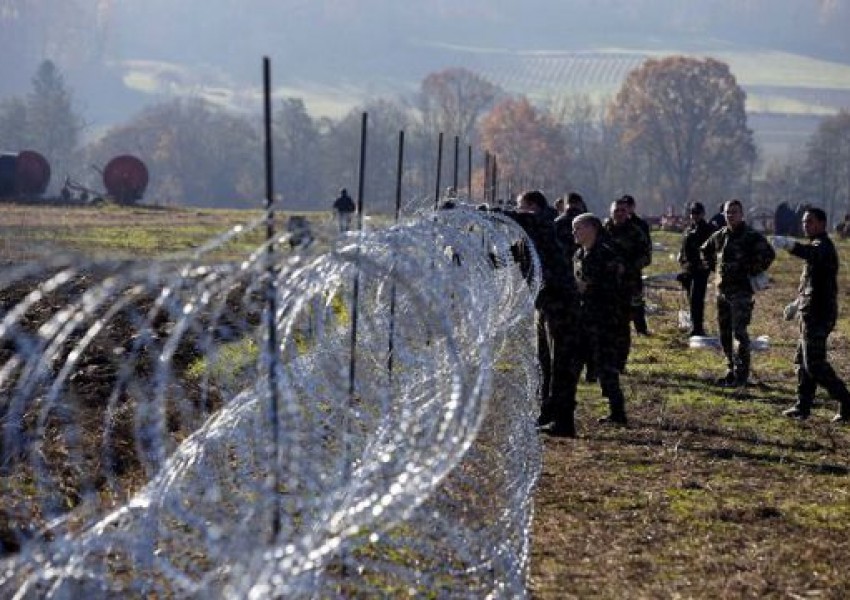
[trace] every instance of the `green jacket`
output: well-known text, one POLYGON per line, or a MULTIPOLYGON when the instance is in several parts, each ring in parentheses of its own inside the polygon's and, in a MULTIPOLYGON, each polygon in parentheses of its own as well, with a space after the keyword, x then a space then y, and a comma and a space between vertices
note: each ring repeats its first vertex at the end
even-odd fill
POLYGON ((622 299, 625 292, 622 277, 624 269, 621 251, 603 230, 592 248, 587 250, 580 246, 576 250, 573 260, 575 280, 582 289, 580 293, 582 314, 582 319, 585 324, 613 327, 622 317, 622 299))
POLYGON ((749 278, 767 270, 775 258, 775 252, 765 236, 743 223, 733 231, 726 225, 710 236, 701 248, 703 259, 710 270, 716 270, 718 277, 718 291, 726 296, 740 294, 754 294, 749 278))

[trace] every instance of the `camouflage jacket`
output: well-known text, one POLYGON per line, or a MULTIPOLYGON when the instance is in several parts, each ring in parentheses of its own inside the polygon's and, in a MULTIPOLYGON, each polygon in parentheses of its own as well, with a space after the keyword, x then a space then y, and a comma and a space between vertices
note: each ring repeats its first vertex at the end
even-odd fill
POLYGON ((594 246, 588 250, 578 247, 573 259, 573 265, 576 283, 580 292, 582 318, 586 323, 595 324, 614 323, 621 317, 622 299, 626 293, 622 281, 624 269, 623 260, 619 250, 605 233, 600 231, 600 236, 594 246))
POLYGON ((649 242, 641 229, 632 219, 620 225, 615 225, 612 220, 608 219, 603 226, 615 245, 620 251, 624 267, 623 282, 632 292, 640 288, 641 269, 650 263, 649 242))
POLYGON ((833 243, 826 233, 814 237, 808 244, 796 243, 789 251, 793 255, 805 260, 806 264, 801 275, 797 302, 799 311, 803 318, 834 323, 837 318, 837 274, 839 267, 839 258, 833 243))
POLYGON ((726 226, 713 233, 701 247, 701 253, 704 261, 710 270, 716 270, 718 275, 718 291, 724 295, 745 294, 753 295, 753 291, 749 278, 767 270, 775 258, 775 252, 765 237, 744 222, 734 230, 726 226))

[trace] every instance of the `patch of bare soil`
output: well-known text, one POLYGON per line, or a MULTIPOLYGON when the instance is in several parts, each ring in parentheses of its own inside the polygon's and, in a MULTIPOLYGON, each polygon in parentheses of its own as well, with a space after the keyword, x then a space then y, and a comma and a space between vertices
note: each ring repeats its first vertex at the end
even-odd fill
MULTIPOLYGON (((0 363, 5 371, 0 393, 0 447, 3 459, 0 469, 0 555, 18 551, 21 542, 35 535, 45 522, 44 508, 49 507, 54 516, 79 509, 83 501, 113 507, 123 502, 147 481, 136 433, 138 408, 156 397, 159 382, 154 375, 161 351, 174 323, 166 311, 151 311, 156 298, 144 294, 99 320, 99 328, 84 347, 79 346, 97 315, 91 315, 57 347, 55 363, 46 364, 40 342, 53 336, 45 326, 92 284, 92 274, 80 274, 54 293, 46 293, 26 310, 0 346, 0 363), (54 379, 79 348, 71 374, 66 378, 55 403, 44 409, 54 379), (47 369, 42 377, 23 377, 36 364, 47 369), (32 389, 19 390, 22 380, 32 389)), ((189 332, 181 338, 169 366, 172 381, 166 407, 166 427, 175 445, 222 401, 216 389, 183 374, 203 352, 199 337, 208 335, 207 344, 218 340, 215 327, 211 333, 202 330, 189 332)), ((0 316, 14 310, 44 278, 21 281, 0 290, 0 316)), ((233 301, 233 311, 242 310, 241 319, 246 317, 239 302, 233 301)), ((228 312, 221 315, 218 326, 228 319, 228 312)))

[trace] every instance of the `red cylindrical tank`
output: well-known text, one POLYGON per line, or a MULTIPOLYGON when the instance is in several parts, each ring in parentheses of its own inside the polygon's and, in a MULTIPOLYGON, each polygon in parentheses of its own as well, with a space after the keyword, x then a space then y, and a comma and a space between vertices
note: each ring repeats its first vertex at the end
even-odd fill
POLYGON ((108 194, 113 197, 120 203, 131 203, 141 199, 147 186, 149 178, 147 167, 140 159, 131 155, 121 155, 109 160, 103 172, 103 183, 108 194))
POLYGON ((49 164, 45 157, 36 151, 30 150, 23 150, 17 154, 15 169, 16 175, 16 190, 18 194, 25 196, 35 196, 42 195, 46 190, 50 180, 51 174, 51 169, 49 164))

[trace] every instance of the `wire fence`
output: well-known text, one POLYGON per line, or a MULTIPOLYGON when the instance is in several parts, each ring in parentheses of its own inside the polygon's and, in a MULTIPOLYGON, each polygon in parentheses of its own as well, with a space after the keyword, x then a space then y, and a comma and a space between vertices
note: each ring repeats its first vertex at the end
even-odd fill
MULTIPOLYGON (((524 280, 513 262, 510 247, 525 235, 509 218, 462 208, 421 214, 390 228, 342 235, 328 252, 270 253, 267 244, 236 261, 209 263, 211 253, 265 225, 263 220, 228 232, 191 255, 157 262, 97 262, 62 257, 0 273, 5 309, 0 327, 0 438, 2 453, 0 595, 11 598, 212 597, 525 597, 528 571, 532 492, 540 471, 541 445, 534 429, 538 380, 531 314, 541 270, 524 280)), ((276 247, 290 243, 286 233, 269 241, 276 247)))

